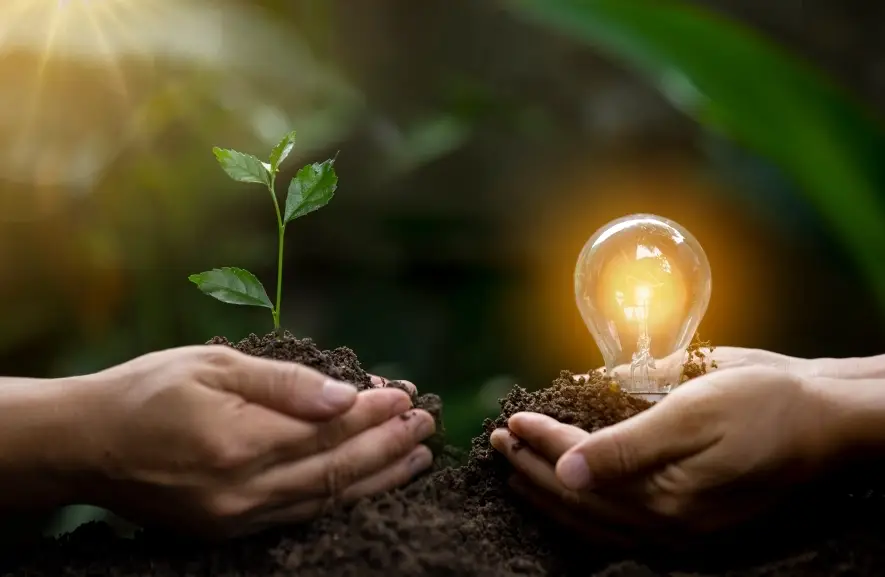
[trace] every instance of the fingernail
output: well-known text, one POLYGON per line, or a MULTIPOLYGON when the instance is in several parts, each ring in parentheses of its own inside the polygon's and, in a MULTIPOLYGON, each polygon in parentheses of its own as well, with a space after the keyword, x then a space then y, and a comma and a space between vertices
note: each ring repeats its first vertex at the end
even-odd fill
POLYGON ((562 457, 557 464, 556 469, 556 474, 560 481, 570 490, 581 490, 589 487, 591 482, 591 473, 583 456, 578 453, 571 453, 562 457))
POLYGON ((335 408, 342 407, 348 407, 353 403, 357 393, 357 388, 350 384, 332 379, 327 379, 324 383, 322 392, 323 400, 328 404, 335 408))
POLYGON ((417 388, 415 384, 409 381, 405 380, 397 380, 404 388, 409 390, 407 391, 411 396, 417 392, 417 388))
POLYGON ((428 415, 423 417, 419 423, 416 431, 417 435, 423 439, 430 436, 435 433, 436 426, 435 422, 432 417, 428 415))
POLYGON ((507 436, 510 435, 510 431, 505 428, 499 428, 491 433, 490 438, 490 443, 492 447, 499 451, 503 450, 505 446, 507 436))
POLYGON ((370 379, 371 383, 375 386, 382 386, 384 385, 386 381, 381 377, 374 375, 370 375, 370 379))
POLYGON ((548 418, 542 414, 530 412, 521 412, 513 414, 508 420, 508 425, 514 424, 518 427, 522 425, 530 427, 534 425, 542 424, 547 422, 548 418))
POLYGON ((413 452, 413 454, 409 460, 408 466, 410 471, 413 476, 418 474, 425 470, 432 465, 433 456, 430 450, 426 446, 421 446, 413 452))

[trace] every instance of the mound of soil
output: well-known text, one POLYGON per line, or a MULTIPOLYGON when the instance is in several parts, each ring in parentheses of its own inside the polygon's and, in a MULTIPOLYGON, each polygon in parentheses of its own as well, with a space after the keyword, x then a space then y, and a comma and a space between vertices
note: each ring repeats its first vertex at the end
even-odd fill
MULTIPOLYGON (((3 575, 52 576, 275 576, 322 577, 509 576, 686 577, 691 575, 786 576, 885 576, 885 523, 880 492, 851 490, 852 485, 808 488, 789 509, 759 525, 680 552, 645 550, 631 554, 577 541, 564 529, 550 524, 520 502, 505 483, 511 471, 506 461, 489 447, 489 434, 516 411, 534 410, 589 430, 608 426, 649 407, 649 403, 622 394, 596 373, 586 382, 577 382, 565 371, 549 387, 533 393, 516 386, 502 402, 502 415, 485 423, 464 464, 455 463, 455 453, 436 438, 434 442, 437 459, 433 470, 400 490, 363 500, 351 508, 335 511, 311 523, 217 546, 170 542, 168 537, 144 532, 131 540, 117 538, 105 525, 90 524, 61 539, 46 541, 6 557, 3 575)), ((218 337, 210 343, 233 346, 249 354, 303 363, 366 389, 372 386, 353 352, 345 348, 322 352, 309 340, 251 336, 236 345, 218 337)), ((440 420, 442 406, 437 396, 424 394, 413 399, 416 406, 428 409, 440 420)))

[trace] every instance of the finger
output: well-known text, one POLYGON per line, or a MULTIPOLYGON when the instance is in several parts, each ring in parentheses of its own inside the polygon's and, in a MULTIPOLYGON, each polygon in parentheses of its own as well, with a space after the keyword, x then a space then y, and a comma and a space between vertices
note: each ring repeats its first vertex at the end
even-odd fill
POLYGON ((403 380, 394 380, 392 381, 387 381, 385 387, 396 388, 402 390, 409 394, 411 396, 417 394, 417 388, 412 382, 403 380))
POLYGON ((526 477, 517 474, 508 479, 508 484, 513 491, 546 517, 570 530, 582 538, 591 541, 595 544, 622 549, 630 549, 636 546, 635 541, 618 528, 608 527, 591 519, 583 512, 576 512, 574 508, 565 504, 555 496, 540 489, 532 484, 526 477))
POLYGON ((621 526, 644 527, 656 527, 659 522, 652 516, 632 508, 616 500, 606 498, 587 492, 578 492, 567 489, 557 478, 553 466, 527 446, 520 446, 519 441, 502 428, 492 433, 492 445, 505 456, 522 476, 530 481, 539 490, 554 496, 563 504, 579 510, 593 518, 604 520, 621 526))
POLYGON ((347 503, 353 502, 361 498, 389 491, 401 486, 429 468, 433 462, 433 455, 430 449, 424 445, 417 445, 411 453, 380 471, 347 487, 340 496, 340 501, 347 503))
POLYGON ((673 396, 635 416, 590 434, 578 445, 568 450, 556 463, 556 475, 564 485, 573 490, 602 487, 622 481, 652 468, 663 466, 672 461, 690 456, 717 442, 721 433, 701 412, 695 410, 695 406, 690 397, 678 397, 673 396))
POLYGON ((347 440, 373 427, 380 425, 410 409, 411 401, 404 392, 393 389, 381 389, 362 392, 353 409, 341 417, 323 422, 313 422, 294 419, 256 404, 246 404, 238 408, 238 418, 228 423, 221 423, 222 430, 218 432, 219 424, 217 419, 210 425, 216 433, 212 435, 215 440, 209 450, 224 462, 236 465, 248 460, 253 470, 265 470, 335 448, 347 440))
POLYGON ((255 521, 262 529, 277 525, 296 523, 320 516, 336 506, 351 504, 365 497, 387 492, 403 485, 432 465, 433 457, 431 451, 425 446, 419 445, 412 452, 381 471, 352 485, 343 491, 337 500, 318 498, 277 507, 258 516, 255 521))
POLYGON ((492 432, 490 439, 492 446, 506 457, 518 472, 529 479, 537 486, 555 495, 563 500, 575 503, 580 501, 579 495, 562 485, 556 477, 553 464, 537 454, 531 447, 523 444, 520 439, 506 429, 498 429, 492 432))
POLYGON ((297 418, 316 420, 326 420, 341 414, 353 406, 357 397, 357 389, 353 385, 332 379, 313 369, 300 364, 250 356, 225 346, 211 345, 205 347, 210 358, 210 365, 218 369, 207 385, 239 395, 246 400, 297 418))
POLYGON ((392 381, 383 377, 375 375, 370 375, 370 379, 374 387, 389 387, 398 388, 407 392, 408 394, 413 395, 417 394, 417 387, 412 382, 405 380, 394 380, 392 381))
POLYGON ((386 468, 413 451, 416 446, 435 432, 434 418, 426 411, 414 409, 404 414, 396 416, 381 425, 369 429, 343 443, 334 450, 321 453, 268 471, 256 482, 263 494, 272 494, 278 500, 313 498, 326 498, 338 500, 348 487, 386 468))
POLYGON ((564 453, 588 437, 589 433, 577 427, 561 423, 550 417, 537 413, 523 412, 512 415, 508 420, 507 427, 518 437, 551 463, 555 463, 564 453))
POLYGON ((320 422, 302 422, 302 432, 281 446, 281 458, 290 461, 326 452, 335 448, 360 434, 365 432, 407 412, 413 407, 410 397, 403 391, 390 388, 368 389, 360 393, 353 407, 345 414, 337 418, 320 422))

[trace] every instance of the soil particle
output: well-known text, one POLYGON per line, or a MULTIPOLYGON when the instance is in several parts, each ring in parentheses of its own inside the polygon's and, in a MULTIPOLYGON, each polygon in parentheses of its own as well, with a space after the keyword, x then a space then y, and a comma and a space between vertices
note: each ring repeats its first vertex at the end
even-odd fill
MULTIPOLYGON (((885 526, 881 493, 844 483, 798 491, 799 506, 749 530, 706 543, 700 550, 690 544, 683 549, 630 554, 576 540, 567 530, 550 524, 513 495, 506 481, 512 471, 505 459, 489 447, 489 434, 517 411, 536 411, 593 432, 648 409, 651 403, 622 394, 597 372, 583 380, 563 371, 548 388, 532 392, 515 386, 501 402, 501 416, 485 422, 466 459, 443 444, 441 431, 429 444, 437 456, 433 470, 396 491, 363 500, 348 509, 337 509, 312 522, 217 546, 170 542, 165 535, 144 532, 130 540, 119 539, 103 524, 86 525, 65 538, 43 542, 6 555, 0 574, 38 576, 112 576, 322 577, 453 577, 526 576, 635 577, 714 575, 733 577, 817 576, 885 576, 885 526)), ((354 353, 346 347, 323 352, 309 340, 251 336, 235 345, 219 337, 210 342, 234 347, 248 354, 303 363, 335 378, 353 382, 362 390, 373 386, 354 353)), ((415 395, 414 405, 442 418, 442 402, 434 395, 415 395)))
POLYGON ((715 348, 710 341, 701 340, 700 336, 697 334, 686 350, 686 360, 683 365, 680 383, 703 375, 707 373, 708 368, 713 369, 717 368, 717 363, 712 359, 708 367, 707 358, 712 355, 715 348), (703 351, 707 348, 707 352, 703 351))

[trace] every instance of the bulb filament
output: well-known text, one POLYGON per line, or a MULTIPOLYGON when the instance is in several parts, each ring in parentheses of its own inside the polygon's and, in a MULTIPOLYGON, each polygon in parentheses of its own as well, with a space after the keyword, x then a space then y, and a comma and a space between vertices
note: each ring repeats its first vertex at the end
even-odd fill
POLYGON ((651 291, 648 286, 641 286, 636 289, 636 299, 637 305, 630 310, 626 310, 628 319, 632 318, 638 325, 638 337, 636 351, 632 356, 630 370, 631 390, 636 391, 648 392, 652 390, 649 374, 649 369, 655 369, 655 362, 650 350, 651 340, 648 329, 648 321, 651 291), (638 368, 639 376, 638 381, 636 373, 638 368))

